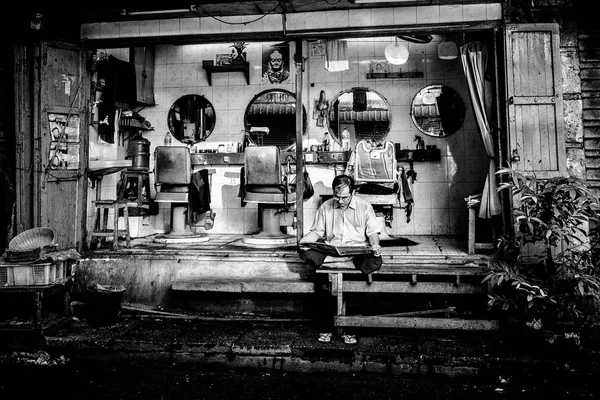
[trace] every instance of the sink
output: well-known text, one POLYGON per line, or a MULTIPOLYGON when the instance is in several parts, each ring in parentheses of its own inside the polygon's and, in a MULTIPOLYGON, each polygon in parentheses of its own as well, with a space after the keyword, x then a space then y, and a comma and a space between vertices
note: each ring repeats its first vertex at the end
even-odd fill
POLYGON ((120 171, 125 168, 132 166, 132 160, 97 160, 91 159, 89 162, 89 172, 90 178, 95 179, 100 178, 105 175, 112 174, 120 171))

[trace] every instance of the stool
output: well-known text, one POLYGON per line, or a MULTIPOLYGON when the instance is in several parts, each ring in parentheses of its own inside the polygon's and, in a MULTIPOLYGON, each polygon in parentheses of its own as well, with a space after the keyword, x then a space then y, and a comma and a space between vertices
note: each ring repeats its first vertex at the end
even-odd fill
POLYGON ((465 198, 469 212, 468 239, 468 254, 471 255, 475 254, 475 251, 479 249, 484 250, 491 250, 495 248, 494 243, 488 243, 476 242, 476 221, 479 208, 481 201, 481 195, 473 195, 465 198))
POLYGON ((105 243, 107 237, 113 237, 113 249, 118 251, 118 236, 126 236, 126 244, 128 249, 130 246, 129 218, 128 207, 134 207, 149 208, 149 206, 139 204, 135 201, 117 200, 96 200, 92 202, 95 207, 95 214, 91 232, 88 238, 88 249, 91 250, 94 237, 100 237, 100 243, 102 247, 105 243), (114 225, 112 230, 107 228, 108 224, 109 210, 113 210, 114 225), (123 210, 124 224, 124 229, 118 230, 118 221, 120 210, 123 210))
POLYGON ((149 186, 149 171, 135 171, 125 170, 121 172, 121 179, 122 181, 118 189, 118 196, 117 196, 119 200, 131 200, 125 197, 128 186, 131 180, 136 185, 137 193, 136 198, 139 205, 141 205, 144 199, 150 199, 149 186))

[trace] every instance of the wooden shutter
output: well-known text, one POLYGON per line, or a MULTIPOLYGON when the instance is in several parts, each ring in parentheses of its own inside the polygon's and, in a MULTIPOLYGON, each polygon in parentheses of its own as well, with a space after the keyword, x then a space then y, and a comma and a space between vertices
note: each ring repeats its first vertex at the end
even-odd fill
POLYGON ((562 97, 561 66, 559 55, 559 28, 557 24, 527 24, 507 25, 506 30, 506 62, 508 111, 510 143, 509 150, 513 168, 527 174, 534 174, 540 178, 566 175, 566 162, 562 97))

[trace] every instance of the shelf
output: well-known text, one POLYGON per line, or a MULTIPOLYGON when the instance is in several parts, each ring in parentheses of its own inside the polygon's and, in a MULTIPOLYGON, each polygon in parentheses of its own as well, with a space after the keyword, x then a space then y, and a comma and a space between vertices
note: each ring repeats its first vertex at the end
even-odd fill
POLYGON ((384 73, 385 72, 378 73, 367 73, 367 79, 384 79, 417 78, 423 78, 425 74, 421 71, 415 71, 411 72, 392 72, 384 73))
POLYGON ((400 150, 396 149, 396 155, 397 161, 439 161, 441 157, 441 152, 439 148, 433 148, 429 149, 402 149, 400 150))
POLYGON ((212 83, 212 73, 229 72, 235 72, 239 71, 244 73, 246 80, 247 84, 249 84, 249 64, 246 60, 239 64, 234 64, 221 66, 217 66, 209 64, 210 60, 203 60, 202 68, 206 71, 208 82, 210 86, 212 83))

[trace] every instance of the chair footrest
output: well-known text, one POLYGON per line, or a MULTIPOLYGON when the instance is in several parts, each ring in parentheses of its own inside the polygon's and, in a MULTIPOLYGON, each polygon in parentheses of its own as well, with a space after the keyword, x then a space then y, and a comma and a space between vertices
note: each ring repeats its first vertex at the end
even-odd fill
MULTIPOLYGON (((110 236, 114 236, 115 232, 114 230, 99 230, 101 231, 96 231, 92 232, 92 236, 105 236, 109 237, 110 236)), ((127 235, 128 231, 126 230, 117 230, 117 235, 127 235)))

